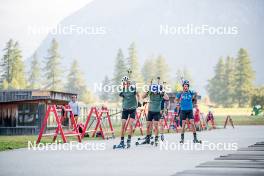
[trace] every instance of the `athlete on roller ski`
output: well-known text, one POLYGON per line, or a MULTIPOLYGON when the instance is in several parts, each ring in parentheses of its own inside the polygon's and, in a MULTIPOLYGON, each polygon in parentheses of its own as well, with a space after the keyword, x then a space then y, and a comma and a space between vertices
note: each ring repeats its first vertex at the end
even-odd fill
POLYGON ((184 90, 176 94, 176 101, 178 110, 180 107, 180 112, 178 111, 180 114, 180 120, 182 120, 182 130, 180 143, 184 143, 184 136, 186 121, 188 120, 190 123, 192 128, 193 136, 194 139, 193 140, 194 143, 201 143, 201 141, 197 139, 196 129, 195 127, 193 113, 193 106, 196 104, 197 100, 197 93, 196 93, 193 91, 189 90, 189 82, 188 80, 184 80, 182 85, 184 90))
POLYGON ((133 133, 133 129, 132 125, 136 115, 136 110, 138 106, 139 98, 140 98, 138 92, 137 92, 135 84, 132 84, 131 80, 128 79, 130 78, 126 76, 122 78, 123 88, 119 96, 122 97, 122 109, 123 107, 122 116, 121 135, 121 140, 119 144, 113 146, 114 149, 119 148, 130 148, 131 144, 131 138, 133 133), (129 131, 128 132, 127 144, 125 144, 124 136, 126 131, 125 126, 128 119, 129 117, 130 119, 128 122, 129 131))
POLYGON ((147 119, 147 135, 145 141, 144 141, 140 144, 150 144, 150 140, 153 127, 154 124, 154 128, 155 140, 154 142, 156 146, 158 145, 159 137, 159 121, 161 117, 162 112, 161 109, 161 103, 163 99, 165 100, 169 100, 169 98, 167 94, 165 93, 163 88, 162 85, 156 84, 152 84, 152 80, 151 82, 151 86, 149 87, 149 91, 144 94, 142 98, 145 99, 143 98, 149 97, 150 102, 149 103, 149 107, 147 119))

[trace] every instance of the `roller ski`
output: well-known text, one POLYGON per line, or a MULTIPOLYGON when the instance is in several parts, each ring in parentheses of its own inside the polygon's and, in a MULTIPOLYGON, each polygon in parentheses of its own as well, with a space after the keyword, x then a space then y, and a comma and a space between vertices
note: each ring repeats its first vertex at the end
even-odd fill
POLYGON ((152 142, 151 143, 150 138, 152 137, 146 136, 144 141, 140 143, 138 140, 135 144, 136 145, 142 145, 151 144, 152 142))
MULTIPOLYGON (((142 140, 146 140, 147 136, 143 137, 145 138, 140 138, 136 139, 139 141, 142 140)), ((151 136, 150 139, 153 139, 153 136, 151 136)))
POLYGON ((113 146, 113 149, 125 149, 126 147, 125 143, 123 142, 125 141, 121 141, 120 144, 116 145, 113 146))
POLYGON ((201 145, 202 141, 200 140, 195 139, 194 138, 193 143, 200 143, 201 145))

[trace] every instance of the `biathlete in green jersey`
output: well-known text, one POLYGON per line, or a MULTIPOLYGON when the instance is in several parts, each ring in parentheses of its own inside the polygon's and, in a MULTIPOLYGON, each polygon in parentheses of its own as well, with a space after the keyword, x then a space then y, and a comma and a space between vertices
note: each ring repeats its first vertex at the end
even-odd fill
POLYGON ((159 121, 161 117, 162 113, 161 106, 161 102, 164 100, 169 100, 169 98, 167 94, 163 91, 163 89, 162 85, 156 84, 151 84, 151 85, 148 92, 145 93, 142 98, 145 99, 143 98, 149 97, 149 106, 147 120, 147 135, 145 141, 141 144, 149 144, 152 131, 154 124, 155 143, 155 145, 158 145, 159 126, 159 121))
POLYGON ((119 96, 122 97, 122 115, 121 136, 121 140, 119 145, 113 147, 116 148, 125 148, 126 146, 124 142, 125 130, 125 126, 127 122, 128 118, 130 118, 129 122, 128 123, 129 130, 128 132, 127 147, 128 149, 131 145, 131 138, 133 133, 133 129, 132 125, 134 120, 135 120, 136 114, 136 110, 138 106, 139 99, 140 97, 136 89, 136 85, 135 84, 131 84, 131 82, 127 76, 124 76, 122 80, 123 87, 121 92, 120 92, 119 96))

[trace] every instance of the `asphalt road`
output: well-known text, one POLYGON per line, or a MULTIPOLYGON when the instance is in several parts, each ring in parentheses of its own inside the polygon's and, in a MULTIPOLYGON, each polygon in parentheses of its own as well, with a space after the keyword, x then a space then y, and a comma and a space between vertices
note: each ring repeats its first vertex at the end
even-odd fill
POLYGON ((149 145, 135 146, 136 137, 133 138, 133 144, 130 149, 124 149, 112 150, 113 144, 119 143, 119 139, 100 141, 85 141, 82 146, 79 146, 80 150, 75 145, 71 151, 67 144, 62 146, 56 145, 48 146, 47 149, 42 146, 38 150, 28 149, 29 148, 0 152, 0 175, 7 176, 19 175, 22 176, 36 175, 40 176, 49 175, 49 176, 56 175, 104 175, 108 176, 125 175, 142 175, 146 176, 163 175, 172 175, 183 170, 192 169, 197 165, 203 162, 210 161, 219 156, 232 153, 238 148, 246 147, 258 141, 264 141, 264 126, 237 126, 235 129, 229 128, 202 132, 198 132, 198 137, 203 140, 203 144, 192 144, 192 133, 186 133, 186 145, 179 145, 180 134, 169 134, 165 135, 166 142, 157 147, 149 145), (55 147, 61 147, 59 149, 55 147))

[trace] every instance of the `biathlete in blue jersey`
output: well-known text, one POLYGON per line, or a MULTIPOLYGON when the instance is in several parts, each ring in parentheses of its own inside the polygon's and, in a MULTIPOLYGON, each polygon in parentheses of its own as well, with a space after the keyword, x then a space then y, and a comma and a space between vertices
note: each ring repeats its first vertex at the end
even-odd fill
POLYGON ((196 129, 195 129, 193 113, 193 105, 196 104, 196 99, 197 93, 193 91, 189 90, 189 81, 187 80, 185 80, 182 85, 184 90, 176 94, 176 98, 177 108, 178 110, 180 107, 180 112, 177 110, 180 114, 180 120, 182 120, 182 128, 181 139, 180 143, 184 143, 184 135, 186 122, 188 119, 190 123, 192 128, 193 134, 194 139, 193 140, 194 143, 200 143, 202 142, 197 139, 196 129))

